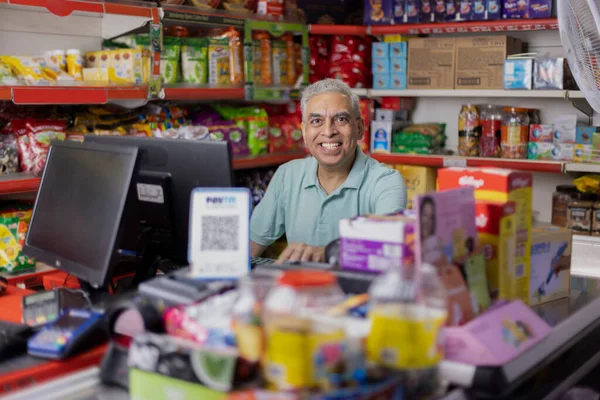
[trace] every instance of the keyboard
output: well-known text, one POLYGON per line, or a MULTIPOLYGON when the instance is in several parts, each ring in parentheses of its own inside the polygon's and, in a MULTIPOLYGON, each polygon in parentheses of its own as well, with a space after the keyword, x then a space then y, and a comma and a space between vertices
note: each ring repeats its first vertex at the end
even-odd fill
POLYGON ((276 261, 275 259, 259 257, 251 257, 250 262, 251 260, 251 264, 253 267, 261 265, 265 265, 272 264, 276 261))

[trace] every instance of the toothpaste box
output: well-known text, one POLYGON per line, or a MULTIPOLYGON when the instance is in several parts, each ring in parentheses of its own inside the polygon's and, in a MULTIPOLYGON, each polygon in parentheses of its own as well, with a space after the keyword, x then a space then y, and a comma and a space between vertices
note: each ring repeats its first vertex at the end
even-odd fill
POLYGON ((514 295, 514 283, 509 272, 514 270, 514 259, 516 243, 516 227, 515 220, 516 206, 514 202, 499 202, 478 200, 475 204, 476 223, 478 234, 478 241, 486 260, 488 285, 492 302, 501 299, 512 299, 514 295))
POLYGON ((530 125, 530 129, 529 142, 537 142, 552 143, 553 139, 554 128, 553 125, 535 124, 530 125))
POLYGON ((575 145, 571 143, 553 143, 552 158, 555 161, 572 161, 574 157, 575 145))
POLYGON ((433 0, 420 0, 420 16, 419 18, 421 23, 435 22, 434 21, 435 16, 434 13, 435 1, 433 0))
POLYGON ((572 239, 572 233, 569 229, 547 225, 533 227, 532 234, 530 292, 530 306, 551 301, 569 296, 570 292, 570 274, 572 239))
POLYGON ((364 0, 364 25, 385 25, 393 23, 393 0, 364 0))
POLYGON ((591 145, 594 135, 596 135, 597 128, 588 126, 576 126, 576 144, 585 145, 591 145))
POLYGON ((555 145, 553 143, 541 142, 528 142, 528 159, 533 160, 554 160, 553 155, 553 150, 555 149, 555 145))
POLYGON ((393 59, 402 58, 406 59, 408 56, 408 42, 395 42, 393 43, 389 43, 389 49, 390 57, 393 59))
POLYGON ((391 85, 391 77, 389 73, 385 74, 374 74, 373 79, 373 88, 376 89, 390 89, 391 85))
POLYGON ((389 74, 390 72, 390 59, 388 58, 373 58, 372 61, 372 71, 374 75, 377 74, 389 74))
POLYGON ((577 115, 561 115, 555 119, 554 124, 554 131, 553 142, 563 144, 563 143, 574 144, 576 143, 577 133, 577 115))
POLYGON ((396 268, 404 265, 413 266, 414 262, 415 219, 402 213, 396 215, 372 217, 358 217, 351 219, 342 219, 339 223, 340 249, 340 262, 343 269, 347 269, 374 272, 381 272, 386 271, 390 268, 396 268))
POLYGON ((390 71, 392 74, 401 73, 405 74, 406 76, 407 70, 407 59, 402 57, 392 57, 389 63, 390 67, 390 71))
POLYGON ((530 249, 531 241, 532 215, 532 187, 533 177, 531 173, 491 168, 445 168, 438 171, 438 190, 445 190, 457 187, 474 187, 476 200, 503 202, 513 201, 516 207, 515 216, 517 239, 513 276, 515 289, 515 297, 527 303, 529 302, 530 249))
POLYGON ((395 73, 391 74, 390 79, 390 88, 393 89, 398 89, 403 90, 407 88, 407 76, 406 72, 402 73, 395 73))
POLYGON ((389 59, 390 57, 390 43, 384 42, 376 42, 372 43, 372 58, 375 59, 389 59))

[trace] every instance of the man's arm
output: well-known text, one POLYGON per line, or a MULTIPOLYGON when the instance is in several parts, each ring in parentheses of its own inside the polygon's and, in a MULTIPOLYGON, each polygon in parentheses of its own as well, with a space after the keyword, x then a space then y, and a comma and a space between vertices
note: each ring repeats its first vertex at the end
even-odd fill
POLYGON ((250 228, 251 250, 251 256, 259 257, 266 248, 282 236, 285 232, 285 214, 284 205, 281 198, 284 188, 283 178, 284 172, 281 166, 274 175, 267 189, 263 198, 253 211, 251 218, 250 228))
POLYGON ((250 251, 251 257, 260 257, 263 253, 266 250, 267 246, 262 246, 251 240, 250 243, 250 251))
POLYGON ((391 170, 391 172, 381 177, 375 186, 374 195, 374 203, 375 214, 382 215, 395 213, 406 208, 407 200, 407 194, 404 179, 398 171, 391 170))

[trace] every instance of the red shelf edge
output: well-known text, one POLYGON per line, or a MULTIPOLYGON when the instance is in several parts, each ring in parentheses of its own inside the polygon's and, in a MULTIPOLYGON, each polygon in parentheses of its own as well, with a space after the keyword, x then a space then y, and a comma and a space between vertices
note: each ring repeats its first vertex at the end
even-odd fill
POLYGON ((472 21, 464 22, 432 23, 422 24, 377 25, 371 26, 371 35, 398 34, 431 33, 450 33, 473 32, 479 32, 484 33, 488 32, 545 30, 550 29, 554 30, 558 28, 558 23, 556 18, 549 19, 521 20, 472 21))
POLYGON ((273 154, 261 156, 240 158, 233 160, 233 169, 236 170, 249 169, 256 168, 273 166, 277 166, 296 159, 300 159, 306 157, 306 154, 302 152, 303 153, 299 153, 279 154, 273 154))
POLYGON ((11 100, 16 104, 105 104, 110 100, 139 100, 146 99, 148 91, 147 87, 96 87, 91 86, 81 87, 71 87, 49 86, 44 87, 26 86, 20 86, 18 87, 12 87, 0 88, 0 100, 11 100))
POLYGON ((34 177, 29 178, 19 178, 3 180, 0 181, 0 195, 12 194, 21 193, 34 192, 38 189, 40 182, 40 178, 34 177))
MULTIPOLYGON (((517 170, 535 172, 562 173, 563 163, 551 161, 545 162, 540 161, 522 160, 490 159, 486 158, 466 158, 466 167, 477 167, 500 168, 517 170)), ((388 164, 399 164, 434 167, 440 168, 444 166, 444 159, 447 157, 441 156, 413 155, 373 153, 371 157, 380 162, 388 164)), ((446 158, 459 160, 461 157, 449 156, 446 158)))
POLYGON ((310 24, 309 27, 309 31, 311 34, 326 35, 350 35, 363 36, 368 33, 368 26, 352 25, 338 25, 316 24, 310 24))
POLYGON ((245 96, 244 88, 164 88, 165 98, 167 100, 243 100, 245 96))

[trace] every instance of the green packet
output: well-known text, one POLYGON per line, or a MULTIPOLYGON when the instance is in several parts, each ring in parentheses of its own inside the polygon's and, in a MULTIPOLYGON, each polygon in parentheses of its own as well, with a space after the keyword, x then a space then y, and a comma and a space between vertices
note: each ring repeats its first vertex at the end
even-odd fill
POLYGON ((24 241, 28 226, 28 221, 24 219, 20 219, 16 217, 0 217, 0 272, 7 272, 11 273, 23 271, 35 268, 35 260, 22 254, 22 244, 24 241))
POLYGON ((208 84, 208 44, 209 42, 207 38, 181 38, 181 66, 183 82, 187 83, 202 84, 208 84))
POLYGON ((181 80, 180 71, 180 39, 173 37, 163 37, 163 50, 161 54, 160 72, 164 84, 173 84, 177 83, 181 80))

